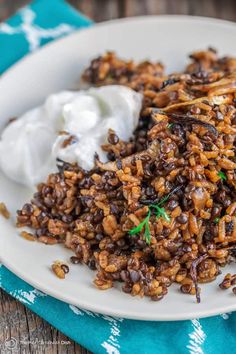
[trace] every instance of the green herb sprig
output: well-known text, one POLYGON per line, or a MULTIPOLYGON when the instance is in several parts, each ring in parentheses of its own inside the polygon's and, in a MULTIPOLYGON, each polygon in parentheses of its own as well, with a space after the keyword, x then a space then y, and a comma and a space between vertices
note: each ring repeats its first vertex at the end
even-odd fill
POLYGON ((171 129, 173 127, 174 123, 169 123, 167 126, 167 128, 171 129))
POLYGON ((139 225, 131 229, 129 232, 130 235, 135 235, 139 233, 144 229, 144 237, 147 244, 150 244, 151 240, 151 236, 149 224, 149 221, 152 213, 156 216, 156 220, 162 217, 168 222, 171 220, 164 207, 162 207, 164 203, 168 200, 175 190, 176 191, 178 190, 176 189, 171 192, 160 200, 157 204, 151 204, 147 207, 149 208, 147 216, 144 219, 139 225))
POLYGON ((218 224, 220 219, 220 217, 216 217, 213 222, 216 224, 218 224))
POLYGON ((147 243, 148 244, 150 244, 151 238, 149 223, 149 221, 151 214, 151 210, 149 209, 148 213, 144 220, 137 226, 130 230, 129 233, 131 235, 135 235, 142 231, 143 228, 145 228, 144 231, 144 236, 147 243))
POLYGON ((226 181, 227 179, 227 177, 224 172, 220 171, 216 174, 221 178, 222 181, 226 181))
POLYGON ((161 217, 162 217, 168 222, 170 222, 170 218, 167 213, 166 214, 165 208, 161 207, 157 205, 150 205, 149 208, 154 208, 155 210, 154 214, 155 214, 157 219, 161 217))

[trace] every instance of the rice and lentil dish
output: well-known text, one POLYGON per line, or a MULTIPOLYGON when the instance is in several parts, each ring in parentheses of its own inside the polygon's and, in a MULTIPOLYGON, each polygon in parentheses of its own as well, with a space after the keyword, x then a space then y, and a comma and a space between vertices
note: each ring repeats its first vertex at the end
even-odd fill
MULTIPOLYGON (((195 52, 190 56, 191 62, 183 72, 166 75, 162 64, 145 61, 141 63, 121 60, 113 53, 108 53, 93 60, 84 73, 83 79, 93 85, 119 84, 126 85, 143 94, 143 106, 138 125, 133 138, 128 142, 121 141, 114 131, 109 131, 108 143, 102 147, 107 152, 108 162, 103 164, 95 155, 96 167, 91 171, 84 171, 79 166, 58 161, 58 173, 49 175, 47 182, 40 184, 31 202, 26 204, 18 211, 17 222, 19 227, 28 226, 32 227, 38 240, 47 244, 63 243, 76 254, 70 259, 75 263, 83 263, 97 272, 94 282, 98 289, 109 289, 116 282, 122 282, 122 290, 132 295, 148 296, 153 300, 160 300, 167 294, 169 286, 175 282, 179 283, 182 292, 194 295, 200 302, 200 289, 198 284, 214 281, 222 267, 236 259, 236 181, 235 177, 236 159, 236 59, 228 57, 218 58, 216 51, 210 48, 206 51, 195 52)), ((222 289, 234 285, 236 276, 227 275, 227 286, 221 284, 222 289)))

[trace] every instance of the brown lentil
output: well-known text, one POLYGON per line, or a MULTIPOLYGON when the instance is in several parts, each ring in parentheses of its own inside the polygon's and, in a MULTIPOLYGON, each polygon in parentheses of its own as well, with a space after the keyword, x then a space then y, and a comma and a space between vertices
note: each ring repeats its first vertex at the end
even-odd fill
POLYGON ((223 290, 227 289, 231 287, 231 274, 229 273, 227 274, 226 275, 223 280, 219 285, 219 287, 223 290))
POLYGON ((80 258, 75 256, 71 256, 70 259, 71 263, 76 264, 77 264, 81 263, 81 259, 80 258))
POLYGON ((69 266, 65 264, 62 264, 61 267, 65 274, 69 273, 69 266))

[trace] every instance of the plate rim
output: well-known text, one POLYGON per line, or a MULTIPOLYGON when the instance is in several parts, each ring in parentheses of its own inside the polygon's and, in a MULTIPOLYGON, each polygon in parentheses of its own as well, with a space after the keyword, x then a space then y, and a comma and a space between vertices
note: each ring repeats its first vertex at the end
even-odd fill
POLYGON ((65 43, 68 39, 78 35, 80 33, 94 31, 98 28, 107 26, 111 26, 117 24, 125 24, 126 22, 153 21, 151 20, 164 21, 181 20, 190 21, 188 22, 197 21, 201 21, 211 25, 212 24, 217 24, 221 26, 230 27, 236 27, 236 22, 231 21, 218 18, 203 16, 187 15, 170 14, 166 15, 151 15, 135 16, 122 18, 118 18, 100 22, 98 23, 92 23, 88 26, 76 29, 74 32, 51 41, 34 51, 29 52, 3 72, 0 77, 0 80, 4 79, 8 75, 24 62, 30 61, 32 57, 36 56, 49 48, 59 45, 65 41, 65 43))
MULTIPOLYGON (((112 309, 102 308, 99 304, 99 309, 95 304, 90 302, 88 303, 80 298, 79 303, 72 299, 69 303, 67 298, 61 293, 58 295, 53 289, 42 284, 31 278, 28 278, 27 274, 23 275, 18 273, 17 268, 13 265, 3 260, 2 263, 6 268, 12 272, 22 280, 26 282, 33 287, 54 298, 57 300, 62 301, 69 305, 73 305, 83 310, 84 309, 96 313, 100 315, 105 315, 132 320, 147 321, 153 321, 157 322, 168 321, 172 322, 179 321, 192 320, 196 318, 196 314, 192 312, 187 313, 189 314, 184 313, 176 318, 176 315, 169 314, 161 315, 159 314, 157 319, 154 312, 148 313, 148 315, 141 315, 136 312, 131 312, 130 311, 128 315, 124 309, 123 313, 120 309, 118 314, 116 310, 112 309)), ((220 315, 225 313, 232 312, 236 311, 236 302, 235 306, 229 305, 221 305, 221 307, 216 310, 213 309, 209 310, 200 310, 197 315, 197 318, 205 318, 220 315)), ((50 245, 45 245, 45 247, 50 247, 50 245)), ((198 305, 196 302, 195 304, 197 307, 198 305)), ((142 301, 141 297, 139 300, 142 301)), ((4 287, 1 288, 4 290, 4 287)))
MULTIPOLYGON (((172 20, 192 22, 194 21, 206 23, 210 25, 213 24, 225 27, 236 28, 236 23, 231 21, 208 17, 181 15, 150 15, 148 16, 138 16, 119 19, 115 19, 98 23, 91 26, 79 29, 70 34, 69 35, 48 43, 36 51, 28 54, 14 64, 2 74, 0 80, 3 80, 13 72, 19 68, 22 64, 27 65, 27 62, 32 60, 32 57, 40 55, 52 47, 60 46, 62 43, 67 42, 69 38, 75 37, 84 32, 93 32, 102 27, 124 24, 128 22, 137 22, 135 23, 154 21, 174 21, 172 20)), ((86 302, 86 299, 79 299, 80 304, 72 299, 68 302, 68 296, 64 296, 64 294, 58 294, 51 288, 29 277, 25 274, 18 272, 17 267, 6 259, 1 254, 1 261, 3 265, 21 279, 25 281, 32 286, 57 299, 63 301, 68 304, 74 305, 80 308, 89 310, 96 313, 136 320, 155 321, 179 321, 192 319, 196 318, 196 314, 192 312, 183 315, 179 314, 177 319, 176 315, 168 314, 155 316, 154 312, 147 315, 141 315, 136 312, 132 312, 127 314, 125 310, 123 312, 119 310, 119 314, 115 309, 106 309, 105 307, 101 309, 100 305, 96 306, 96 303, 86 302)), ((236 311, 236 302, 235 306, 222 304, 217 310, 212 309, 208 310, 198 310, 198 318, 208 317, 223 314, 221 313, 236 311)))

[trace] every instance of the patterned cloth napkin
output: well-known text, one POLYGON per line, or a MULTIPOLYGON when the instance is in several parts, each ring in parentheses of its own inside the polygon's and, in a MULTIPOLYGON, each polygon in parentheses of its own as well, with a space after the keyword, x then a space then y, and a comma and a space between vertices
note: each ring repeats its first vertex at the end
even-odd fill
MULTIPOLYGON (((234 353, 236 346, 236 313, 223 315, 204 319, 196 319, 191 321, 167 322, 154 322, 136 321, 96 314, 62 302, 35 289, 20 279, 3 266, 0 266, 0 284, 3 289, 62 332, 94 353, 102 353, 117 354, 121 353, 164 354, 183 354, 187 353, 194 354, 199 354, 203 353, 212 354, 234 353)), ((13 17, 0 25, 0 50, 1 54, 0 65, 0 72, 2 72, 28 52, 36 50, 44 44, 61 36, 66 35, 78 28, 91 25, 91 21, 81 15, 62 0, 37 0, 21 10, 13 17)), ((2 345, 2 350, 7 349, 8 342, 2 345)))

